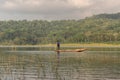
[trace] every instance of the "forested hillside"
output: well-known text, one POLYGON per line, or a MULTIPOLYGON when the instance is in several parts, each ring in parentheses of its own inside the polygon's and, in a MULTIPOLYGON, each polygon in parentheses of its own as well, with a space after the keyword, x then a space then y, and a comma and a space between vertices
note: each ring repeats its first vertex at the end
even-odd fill
POLYGON ((90 42, 103 43, 119 43, 120 39, 120 13, 116 13, 118 14, 106 14, 94 15, 94 16, 79 20, 62 20, 50 21, 40 20, 26 21, 28 20, 15 21, 11 20, 7 21, 0 21, 0 44, 3 45, 3 44, 8 45, 21 45, 32 44, 34 45, 39 44, 43 44, 56 43, 56 40, 61 40, 62 43, 86 43, 90 42))

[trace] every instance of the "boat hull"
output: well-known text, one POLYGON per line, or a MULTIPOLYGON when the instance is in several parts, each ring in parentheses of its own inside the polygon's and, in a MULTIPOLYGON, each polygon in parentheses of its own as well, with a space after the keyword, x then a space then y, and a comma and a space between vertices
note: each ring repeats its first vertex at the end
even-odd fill
POLYGON ((86 50, 87 49, 77 49, 73 50, 56 50, 56 52, 82 52, 86 50))

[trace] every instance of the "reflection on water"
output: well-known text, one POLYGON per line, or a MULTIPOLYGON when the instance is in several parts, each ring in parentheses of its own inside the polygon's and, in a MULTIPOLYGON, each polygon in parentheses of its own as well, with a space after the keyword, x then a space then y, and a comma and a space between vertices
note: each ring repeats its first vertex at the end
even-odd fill
POLYGON ((100 52, 97 48, 96 50, 96 52, 94 48, 94 52, 93 50, 79 53, 67 52, 57 53, 53 51, 13 51, 8 52, 1 51, 0 54, 0 80, 120 80, 120 51, 116 50, 117 51, 111 49, 111 51, 105 50, 101 50, 100 52))

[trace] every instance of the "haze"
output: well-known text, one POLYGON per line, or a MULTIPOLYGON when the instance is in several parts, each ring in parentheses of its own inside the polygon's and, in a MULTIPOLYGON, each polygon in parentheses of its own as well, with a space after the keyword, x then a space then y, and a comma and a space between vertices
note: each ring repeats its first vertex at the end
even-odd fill
POLYGON ((25 19, 30 20, 40 19, 45 20, 55 20, 72 19, 80 19, 94 15, 104 13, 116 13, 120 11, 120 0, 0 0, 0 20, 21 20, 25 19))

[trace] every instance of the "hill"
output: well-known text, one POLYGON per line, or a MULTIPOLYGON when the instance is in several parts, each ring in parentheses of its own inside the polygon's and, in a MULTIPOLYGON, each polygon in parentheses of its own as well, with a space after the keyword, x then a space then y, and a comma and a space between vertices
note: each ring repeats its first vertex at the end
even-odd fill
POLYGON ((105 14, 101 14, 93 16, 94 17, 98 18, 102 18, 113 19, 120 19, 120 13, 113 14, 109 14, 103 13, 105 14))
POLYGON ((90 42, 105 43, 119 43, 120 39, 120 13, 115 13, 117 14, 104 14, 94 15, 94 16, 79 20, 65 20, 53 21, 37 20, 29 21, 25 20, 17 21, 9 20, 11 21, 0 21, 0 44, 9 45, 13 44, 16 45, 22 45, 31 44, 35 45, 38 44, 42 44, 55 43, 57 39, 61 40, 62 43, 86 43, 90 42))

